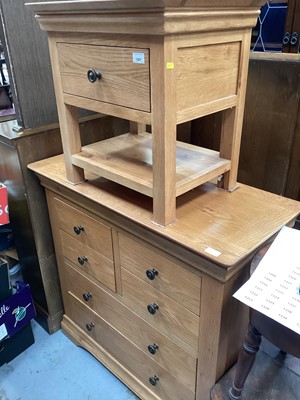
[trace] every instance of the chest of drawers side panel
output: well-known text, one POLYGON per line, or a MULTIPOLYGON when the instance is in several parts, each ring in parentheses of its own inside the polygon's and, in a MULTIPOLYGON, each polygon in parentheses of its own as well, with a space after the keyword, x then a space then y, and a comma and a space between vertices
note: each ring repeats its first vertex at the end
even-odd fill
POLYGON ((208 276, 203 275, 202 280, 201 305, 200 316, 199 345, 198 349, 199 357, 197 375, 197 381, 196 400, 201 400, 207 398, 207 394, 215 383, 234 363, 237 359, 238 355, 249 320, 249 315, 245 306, 232 297, 235 292, 248 278, 248 271, 246 266, 224 284, 208 276))

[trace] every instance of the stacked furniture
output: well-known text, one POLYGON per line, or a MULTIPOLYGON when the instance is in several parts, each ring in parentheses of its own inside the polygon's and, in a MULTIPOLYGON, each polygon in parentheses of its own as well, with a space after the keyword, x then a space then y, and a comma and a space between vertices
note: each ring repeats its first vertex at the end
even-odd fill
POLYGON ((247 278, 249 262, 256 250, 286 224, 293 224, 300 208, 297 202, 243 185, 237 185, 236 179, 251 30, 257 18, 260 1, 215 0, 210 2, 200 0, 104 1, 37 3, 31 5, 41 26, 48 33, 64 154, 30 164, 29 168, 37 174, 46 190, 65 310, 61 328, 73 341, 90 351, 142 399, 204 400, 209 398, 210 389, 219 377, 235 362, 248 319, 246 309, 231 296, 247 278), (78 131, 77 107, 81 107, 130 120, 130 133, 82 147, 78 131), (176 141, 176 124, 219 111, 223 111, 223 125, 220 152, 213 152, 176 141), (145 124, 151 125, 152 133, 146 133, 145 124), (219 185, 207 181, 218 177, 219 185))

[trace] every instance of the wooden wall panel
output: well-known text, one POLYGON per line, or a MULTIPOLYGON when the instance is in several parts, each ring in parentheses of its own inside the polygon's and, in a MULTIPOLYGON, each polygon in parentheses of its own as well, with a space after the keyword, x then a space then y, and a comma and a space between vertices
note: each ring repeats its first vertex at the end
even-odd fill
POLYGON ((290 159, 293 145, 299 104, 300 76, 300 63, 290 61, 260 60, 251 60, 250 65, 244 121, 239 168, 239 181, 278 194, 284 194, 288 175, 290 159))
POLYGON ((300 201, 300 104, 299 106, 297 118, 294 138, 291 155, 287 180, 285 192, 285 196, 300 201))

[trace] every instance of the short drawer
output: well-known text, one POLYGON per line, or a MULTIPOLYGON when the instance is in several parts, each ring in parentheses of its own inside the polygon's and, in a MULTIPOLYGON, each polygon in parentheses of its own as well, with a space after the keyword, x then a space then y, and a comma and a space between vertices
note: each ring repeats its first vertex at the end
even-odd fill
POLYGON ((131 239, 125 235, 119 234, 119 241, 121 266, 152 286, 156 289, 164 293, 198 315, 200 312, 200 302, 201 278, 159 254, 150 248, 143 245, 136 241, 131 239))
POLYGON ((103 102, 135 109, 147 112, 150 112, 150 89, 149 66, 149 49, 138 49, 122 47, 89 45, 62 43, 58 43, 57 45, 62 83, 64 93, 87 98, 103 102), (90 70, 99 71, 102 75, 94 82, 90 82, 87 76, 90 70))
POLYGON ((197 363, 196 354, 192 356, 171 340, 156 329, 151 326, 119 301, 96 285, 80 273, 76 271, 72 266, 65 265, 67 290, 78 299, 84 302, 89 308, 95 312, 133 343, 147 356, 164 368, 172 375, 186 386, 193 391, 195 387, 196 367, 197 363))
POLYGON ((162 332, 176 342, 180 343, 180 346, 189 351, 197 351, 198 347, 199 321, 199 317, 172 299, 161 292, 153 288, 123 268, 122 269, 122 283, 123 299, 133 311, 139 315, 154 327, 162 332))
POLYGON ((57 214, 59 227, 62 230, 86 245, 100 253, 108 259, 113 260, 112 237, 111 228, 99 221, 93 218, 76 208, 56 198, 55 199, 55 209, 57 214))
POLYGON ((71 236, 67 234, 63 231, 60 231, 61 240, 63 255, 65 257, 78 267, 103 284, 112 290, 116 291, 114 263, 93 249, 75 239, 71 236))
POLYGON ((109 324, 90 309, 70 294, 66 311, 66 315, 69 316, 86 335, 95 341, 109 352, 127 368, 154 394, 163 400, 172 400, 176 399, 185 400, 194 400, 195 396, 195 390, 191 391, 172 376, 167 371, 137 348, 131 341, 127 339, 109 324), (155 385, 151 385, 150 378, 155 385))

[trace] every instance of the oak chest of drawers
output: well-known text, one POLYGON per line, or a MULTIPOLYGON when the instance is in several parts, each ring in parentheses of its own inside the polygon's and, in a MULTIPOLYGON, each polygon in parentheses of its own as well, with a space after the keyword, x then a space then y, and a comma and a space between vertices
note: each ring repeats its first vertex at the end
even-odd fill
POLYGON ((219 377, 235 362, 248 320, 247 310, 232 295, 248 277, 248 266, 253 254, 285 224, 292 224, 300 210, 300 203, 242 185, 234 194, 216 188, 213 184, 205 184, 194 193, 184 196, 178 208, 180 218, 176 224, 163 228, 150 223, 151 203, 146 196, 136 197, 133 192, 111 182, 91 177, 91 181, 74 186, 66 181, 62 155, 51 159, 39 161, 29 166, 39 177, 46 190, 65 309, 61 328, 72 340, 92 353, 143 400, 209 400, 211 388, 219 377))

